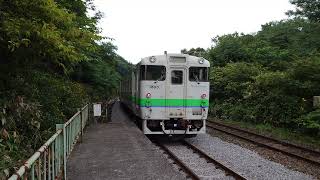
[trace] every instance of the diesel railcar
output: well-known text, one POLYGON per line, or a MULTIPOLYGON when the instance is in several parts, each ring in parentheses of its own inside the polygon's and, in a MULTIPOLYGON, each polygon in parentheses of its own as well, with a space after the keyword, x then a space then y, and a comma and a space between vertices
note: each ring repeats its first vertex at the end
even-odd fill
POLYGON ((206 133, 206 121, 208 113, 209 101, 209 83, 208 78, 210 65, 209 61, 203 58, 184 54, 169 54, 165 53, 164 55, 159 55, 142 58, 140 62, 136 64, 130 78, 123 80, 120 84, 120 100, 140 119, 142 131, 146 134, 155 134, 178 135, 194 136, 200 133, 206 133))

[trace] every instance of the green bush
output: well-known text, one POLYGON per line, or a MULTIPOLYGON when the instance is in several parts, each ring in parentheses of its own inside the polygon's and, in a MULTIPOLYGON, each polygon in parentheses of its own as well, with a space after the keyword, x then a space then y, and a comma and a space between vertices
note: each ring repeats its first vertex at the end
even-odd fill
POLYGON ((212 69, 211 74, 211 83, 213 86, 212 100, 210 101, 215 103, 209 107, 212 107, 211 114, 223 119, 228 119, 267 124, 279 127, 286 127, 292 129, 299 129, 308 132, 317 131, 317 121, 314 121, 313 114, 305 115, 312 110, 312 96, 319 94, 320 84, 319 71, 320 73, 319 59, 313 59, 297 61, 287 67, 288 71, 269 71, 258 65, 243 63, 234 63, 228 64, 224 67, 217 67, 212 69))
POLYGON ((298 120, 297 118, 296 122, 299 126, 301 128, 307 133, 310 134, 317 136, 320 136, 320 109, 313 111, 307 114, 308 115, 301 116, 298 120))
POLYGON ((62 123, 73 115, 77 108, 81 107, 90 100, 88 96, 87 96, 85 88, 80 84, 72 81, 66 78, 44 73, 39 72, 35 72, 31 79, 32 83, 31 87, 25 87, 33 90, 32 95, 27 96, 37 100, 41 105, 41 110, 43 113, 43 117, 46 121, 51 123, 46 124, 46 129, 50 127, 55 127, 55 123, 62 123))
POLYGON ((254 77, 264 71, 260 65, 253 64, 241 62, 239 63, 232 63, 228 64, 224 67, 214 67, 211 72, 210 76, 213 93, 211 94, 214 99, 240 99, 248 95, 247 89, 254 80, 254 77))
POLYGON ((0 128, 0 156, 4 157, 0 162, 0 178, 3 169, 16 166, 20 166, 22 162, 46 141, 55 131, 55 124, 64 122, 70 118, 77 110, 77 108, 81 107, 90 100, 85 88, 80 84, 58 75, 54 75, 38 71, 26 73, 22 72, 14 77, 4 79, 0 79, 6 86, 0 89, 1 94, 0 103, 0 117, 1 121, 0 128))
POLYGON ((288 71, 288 73, 292 80, 292 82, 291 82, 294 86, 294 91, 291 91, 291 94, 294 94, 309 101, 310 107, 312 103, 312 97, 318 95, 320 95, 320 57, 314 56, 316 57, 301 59, 303 60, 297 60, 288 71))

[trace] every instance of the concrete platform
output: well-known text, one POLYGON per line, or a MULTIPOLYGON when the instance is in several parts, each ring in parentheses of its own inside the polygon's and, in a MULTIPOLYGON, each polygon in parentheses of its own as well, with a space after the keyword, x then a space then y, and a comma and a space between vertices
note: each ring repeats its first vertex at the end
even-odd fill
POLYGON ((120 107, 119 103, 116 103, 113 109, 112 122, 105 124, 94 124, 89 126, 84 133, 83 142, 77 145, 68 160, 67 169, 67 178, 71 180, 112 179, 186 179, 183 175, 176 170, 162 154, 157 147, 153 145, 135 125, 124 112, 120 107))

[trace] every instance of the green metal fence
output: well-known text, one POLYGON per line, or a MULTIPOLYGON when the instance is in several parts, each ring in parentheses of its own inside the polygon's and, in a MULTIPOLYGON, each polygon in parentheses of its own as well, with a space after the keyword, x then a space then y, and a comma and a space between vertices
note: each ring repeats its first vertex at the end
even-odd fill
POLYGON ((38 180, 42 179, 46 180, 61 179, 66 179, 66 171, 67 159, 73 149, 74 146, 80 138, 80 142, 81 141, 83 130, 88 121, 89 117, 89 106, 87 105, 82 108, 72 117, 64 124, 56 124, 56 132, 45 144, 40 147, 38 151, 31 156, 19 169, 19 170, 10 177, 9 180, 24 179, 38 180))

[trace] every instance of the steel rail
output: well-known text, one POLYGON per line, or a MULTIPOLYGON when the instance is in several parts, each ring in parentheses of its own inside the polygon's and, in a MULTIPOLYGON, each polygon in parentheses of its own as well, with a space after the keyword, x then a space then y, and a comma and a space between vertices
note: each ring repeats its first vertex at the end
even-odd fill
POLYGON ((246 178, 229 168, 225 165, 219 162, 208 155, 203 151, 198 148, 190 143, 184 140, 182 142, 196 152, 210 162, 217 165, 223 169, 226 173, 227 176, 230 175, 234 177, 235 179, 240 180, 246 180, 246 178))
MULTIPOLYGON (((214 164, 224 170, 226 174, 226 176, 230 176, 229 175, 233 177, 237 180, 246 180, 246 178, 239 174, 234 171, 216 160, 211 157, 201 150, 195 146, 183 140, 182 143, 182 144, 191 149, 199 155, 207 160, 207 162, 213 163, 214 164)), ((202 179, 196 174, 183 162, 171 151, 164 145, 158 142, 155 143, 164 150, 175 162, 177 164, 193 179, 200 180, 198 179, 202 179)))
MULTIPOLYGON (((219 126, 220 123, 219 124, 215 122, 208 122, 206 126, 208 127, 224 133, 250 142, 269 149, 283 153, 283 154, 303 160, 315 165, 320 166, 320 162, 303 156, 303 155, 290 152, 273 146, 265 143, 260 142, 252 138, 245 137, 235 133, 236 132, 231 132, 218 127, 215 127, 212 125, 209 124, 218 124, 215 126, 219 126)), ((230 127, 226 125, 220 125, 221 126, 225 128, 234 129, 232 130, 243 132, 241 133, 246 133, 250 135, 252 135, 269 140, 273 141, 273 140, 273 138, 265 138, 265 136, 261 135, 257 135, 254 133, 248 131, 242 130, 232 127, 230 127)), ((286 144, 279 143, 278 141, 274 141, 275 142, 281 145, 284 145, 291 146, 290 143, 286 144)), ((303 149, 303 147, 299 148, 296 149, 304 150, 303 149)), ((318 152, 316 151, 315 151, 316 153, 318 152)))
POLYGON ((179 158, 166 147, 162 144, 157 142, 155 143, 164 150, 175 162, 176 163, 188 174, 188 177, 189 175, 192 179, 196 180, 200 180, 200 177, 193 172, 186 164, 181 161, 180 160, 179 158))
POLYGON ((238 128, 228 125, 217 122, 207 121, 210 125, 210 123, 219 125, 220 126, 221 126, 232 129, 246 133, 250 134, 263 138, 276 142, 280 144, 286 145, 287 146, 291 146, 301 150, 310 152, 311 153, 319 154, 320 157, 320 151, 319 151, 305 147, 297 145, 287 142, 277 139, 267 136, 261 134, 257 134, 257 133, 251 131, 238 128))

